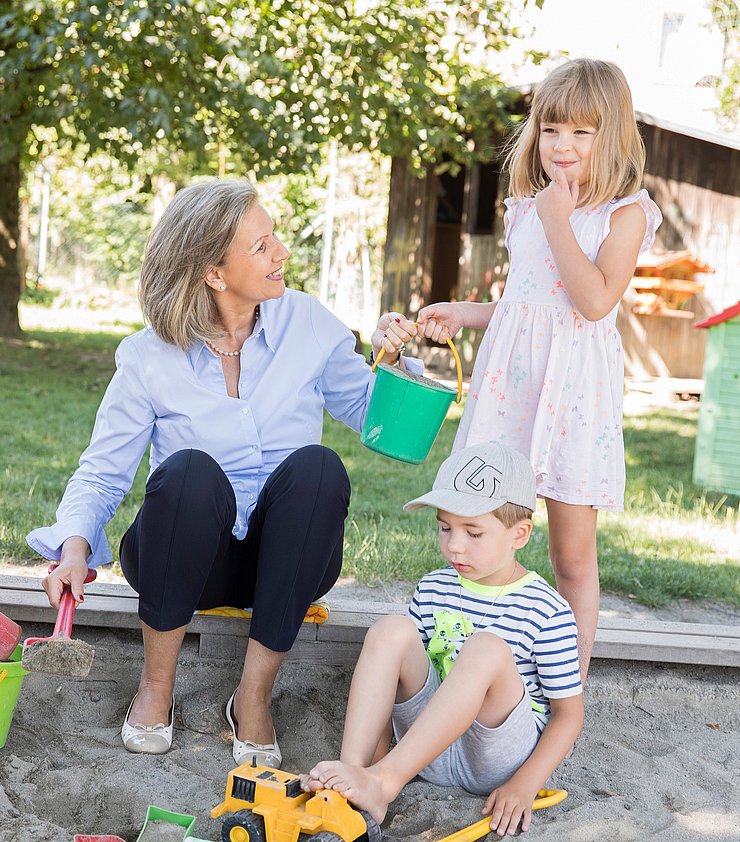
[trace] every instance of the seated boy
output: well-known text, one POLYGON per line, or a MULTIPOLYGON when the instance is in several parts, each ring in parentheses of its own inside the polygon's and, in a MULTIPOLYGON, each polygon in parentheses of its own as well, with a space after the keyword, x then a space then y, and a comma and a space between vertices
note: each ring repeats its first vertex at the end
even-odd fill
POLYGON ((467 447, 448 458, 440 467, 432 491, 404 505, 406 511, 424 506, 436 507, 441 551, 450 566, 423 576, 417 587, 407 616, 385 616, 369 629, 353 676, 339 761, 321 761, 303 780, 304 790, 334 789, 382 823, 389 804, 415 775, 435 784, 460 786, 472 793, 487 795, 482 814, 491 813, 491 829, 502 835, 530 828, 532 803, 541 787, 573 746, 584 721, 574 617, 566 601, 536 573, 525 570, 514 556, 529 540, 536 501, 534 473, 524 456, 496 442, 467 447), (397 744, 388 752, 392 728, 397 744))

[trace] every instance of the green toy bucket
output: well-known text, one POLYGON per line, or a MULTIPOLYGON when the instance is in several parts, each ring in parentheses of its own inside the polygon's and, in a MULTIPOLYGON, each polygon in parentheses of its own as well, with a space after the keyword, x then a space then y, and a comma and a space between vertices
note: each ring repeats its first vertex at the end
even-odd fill
POLYGON ((437 436, 452 401, 460 402, 462 394, 462 371, 459 356, 452 342, 447 339, 457 366, 458 387, 457 392, 439 383, 398 368, 385 365, 379 366, 383 353, 382 349, 373 368, 376 373, 376 380, 361 435, 361 442, 370 449, 397 460, 418 465, 426 458, 437 436))
POLYGON ((137 838, 137 842, 153 842, 160 839, 173 839, 198 841, 193 838, 192 834, 195 823, 195 816, 177 813, 149 804, 142 828, 137 838), (172 833, 178 828, 182 830, 182 835, 172 833))
POLYGON ((29 672, 21 666, 22 646, 18 645, 11 655, 9 661, 0 663, 0 748, 4 747, 12 721, 23 678, 29 672))

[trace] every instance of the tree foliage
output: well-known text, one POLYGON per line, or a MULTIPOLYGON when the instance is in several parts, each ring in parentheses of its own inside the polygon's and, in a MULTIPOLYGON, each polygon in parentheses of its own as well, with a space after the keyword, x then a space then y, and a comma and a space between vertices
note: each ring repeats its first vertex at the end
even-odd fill
POLYGON ((512 97, 486 69, 490 54, 503 48, 512 36, 506 0, 228 0, 0 0, 0 89, 4 106, 0 121, 0 190, 14 194, 0 205, 0 220, 8 234, 0 245, 0 333, 18 329, 10 317, 18 284, 15 253, 19 168, 44 151, 44 143, 83 145, 92 153, 102 149, 131 165, 156 150, 158 161, 173 161, 186 171, 214 165, 219 149, 226 149, 235 168, 255 172, 297 171, 317 165, 321 144, 333 138, 346 145, 409 158, 417 166, 491 156, 490 137, 505 118, 512 97))
POLYGON ((159 0, 116 0, 98 3, 86 0, 16 0, 1 4, 8 10, 0 18, 0 69, 5 107, 0 140, 0 160, 7 160, 19 151, 34 154, 41 143, 33 132, 43 126, 54 130, 58 141, 85 142, 92 152, 104 149, 130 161, 157 142, 189 150, 202 150, 209 136, 200 112, 217 104, 221 88, 215 68, 227 58, 224 45, 212 37, 208 16, 200 3, 159 0))
POLYGON ((717 92, 720 104, 718 111, 720 118, 732 126, 737 125, 740 114, 740 3, 736 0, 711 0, 709 5, 713 20, 719 28, 725 40, 722 74, 717 83, 717 92))

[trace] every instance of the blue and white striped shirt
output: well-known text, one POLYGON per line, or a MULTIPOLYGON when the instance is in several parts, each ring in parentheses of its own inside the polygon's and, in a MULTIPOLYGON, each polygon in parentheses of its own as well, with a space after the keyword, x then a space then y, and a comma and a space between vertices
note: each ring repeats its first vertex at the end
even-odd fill
MULTIPOLYGON (((451 567, 429 573, 419 581, 409 607, 409 615, 414 620, 426 649, 435 634, 435 614, 438 621, 442 613, 466 615, 477 631, 494 632, 509 645, 531 701, 540 733, 547 723, 550 711, 549 699, 570 697, 582 693, 578 657, 575 618, 567 602, 539 575, 531 571, 515 582, 502 587, 486 586, 464 579, 451 567)), ((454 646, 451 658, 457 657, 465 638, 449 639, 454 646)))

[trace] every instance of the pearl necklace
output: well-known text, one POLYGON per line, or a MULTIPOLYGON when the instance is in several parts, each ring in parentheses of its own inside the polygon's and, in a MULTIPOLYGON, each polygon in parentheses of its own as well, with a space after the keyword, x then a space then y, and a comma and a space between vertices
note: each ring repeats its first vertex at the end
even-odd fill
MULTIPOLYGON (((205 341, 209 348, 218 354, 225 357, 233 357, 241 355, 241 349, 234 351, 224 351, 209 340, 206 339, 205 341)), ((254 310, 255 318, 255 322, 259 318, 260 312, 259 304, 254 310)))
POLYGON ((217 346, 208 340, 205 340, 208 347, 218 354, 225 357, 230 357, 239 356, 242 350, 230 351, 225 351, 221 349, 217 346))

